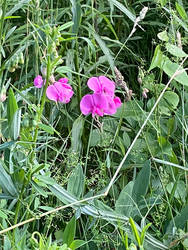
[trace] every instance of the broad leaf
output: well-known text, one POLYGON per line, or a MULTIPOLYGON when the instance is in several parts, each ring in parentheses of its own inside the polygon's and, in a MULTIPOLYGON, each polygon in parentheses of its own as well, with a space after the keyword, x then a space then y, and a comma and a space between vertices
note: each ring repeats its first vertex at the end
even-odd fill
POLYGON ((174 77, 175 80, 183 85, 188 86, 188 76, 185 70, 176 63, 173 63, 173 62, 169 60, 169 58, 163 55, 163 57, 161 65, 159 67, 171 78, 174 74, 176 71, 177 73, 179 72, 179 74, 177 74, 178 75, 174 77))
POLYGON ((166 48, 168 52, 174 56, 181 57, 179 58, 184 57, 188 56, 183 50, 176 46, 172 44, 168 43, 166 43, 166 48))
POLYGON ((150 161, 146 161, 146 162, 141 170, 137 176, 137 177, 134 184, 132 194, 133 199, 138 203, 139 201, 143 199, 143 198, 146 194, 149 186, 150 181, 151 169, 150 161))
POLYGON ((42 123, 40 123, 39 122, 38 127, 48 133, 53 135, 54 133, 54 128, 50 126, 46 125, 42 123))
POLYGON ((16 110, 16 111, 13 116, 13 118, 11 122, 10 129, 10 136, 12 140, 16 140, 19 136, 20 132, 21 114, 21 109, 20 109, 16 110))
POLYGON ((116 212, 117 212, 126 216, 129 217, 131 214, 132 208, 133 210, 134 202, 132 196, 132 192, 134 183, 135 182, 131 181, 124 187, 119 196, 117 202, 116 200, 115 208, 116 212))
POLYGON ((157 34, 157 37, 161 40, 167 42, 169 39, 168 35, 166 30, 164 31, 163 31, 157 34))
POLYGON ((160 49, 160 45, 157 45, 156 49, 155 47, 154 55, 152 59, 152 60, 149 70, 150 71, 156 67, 160 67, 163 57, 163 55, 160 49))
POLYGON ((72 8, 73 20, 72 20, 74 24, 73 23, 72 29, 72 33, 77 34, 78 32, 81 21, 81 5, 79 0, 71 0, 72 8))
POLYGON ((83 193, 84 185, 84 176, 82 167, 79 163, 78 165, 73 171, 70 177, 68 182, 67 191, 79 198, 83 193))
POLYGON ((86 244, 86 242, 82 240, 75 240, 71 243, 70 248, 72 250, 74 250, 79 248, 85 244, 86 244))
POLYGON ((14 95, 14 93, 12 89, 12 88, 9 89, 8 100, 7 110, 8 122, 9 126, 10 126, 13 119, 15 113, 18 109, 18 107, 16 99, 14 95))
POLYGON ((10 176, 5 170, 4 168, 5 164, 0 160, 0 186, 5 194, 6 195, 17 196, 17 191, 12 180, 10 176))
POLYGON ((66 226, 66 227, 63 233, 63 241, 64 245, 66 243, 69 247, 73 241, 75 236, 76 226, 76 220, 74 215, 72 218, 66 226))
POLYGON ((78 152, 80 152, 82 147, 82 142, 81 138, 83 133, 84 126, 84 122, 85 120, 81 117, 79 117, 74 121, 72 131, 72 135, 71 139, 72 145, 71 144, 73 151, 78 152))
POLYGON ((167 228, 166 232, 172 232, 173 226, 174 228, 174 224, 175 222, 175 226, 178 228, 179 228, 183 229, 188 219, 188 205, 187 205, 180 211, 181 212, 177 214, 179 215, 174 216, 176 217, 172 219, 174 220, 171 220, 167 228))

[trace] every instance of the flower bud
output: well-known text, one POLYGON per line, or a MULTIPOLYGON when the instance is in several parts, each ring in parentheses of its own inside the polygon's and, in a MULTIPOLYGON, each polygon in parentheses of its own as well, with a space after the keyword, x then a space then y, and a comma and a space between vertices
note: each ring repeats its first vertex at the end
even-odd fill
POLYGON ((142 94, 142 95, 146 100, 147 98, 147 93, 150 91, 146 88, 144 88, 142 94))
POLYGON ((10 73, 11 71, 11 73, 15 72, 15 67, 13 66, 8 69, 10 73))
POLYGON ((44 82, 42 78, 43 77, 39 75, 35 77, 34 82, 34 86, 37 88, 42 88, 44 82))
POLYGON ((24 57, 22 52, 20 53, 19 62, 20 64, 24 64, 24 57))
POLYGON ((6 91, 5 87, 3 87, 0 94, 0 102, 4 102, 6 99, 6 91))

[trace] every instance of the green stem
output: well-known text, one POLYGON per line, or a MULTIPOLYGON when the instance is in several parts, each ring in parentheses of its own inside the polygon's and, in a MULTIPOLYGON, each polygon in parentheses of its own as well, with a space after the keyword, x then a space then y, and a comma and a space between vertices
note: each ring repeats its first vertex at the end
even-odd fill
MULTIPOLYGON (((15 216, 14 221, 14 225, 17 224, 20 210, 21 202, 25 188, 27 185, 29 181, 27 180, 30 178, 26 178, 25 177, 24 182, 22 186, 21 192, 20 192, 18 200, 16 205, 15 216)), ((16 227, 13 232, 13 243, 16 247, 15 237, 16 239, 16 227)), ((29 173, 30 173, 29 171, 28 176, 30 176, 29 173)))
POLYGON ((86 177, 87 166, 89 151, 90 145, 92 132, 93 130, 93 126, 94 120, 92 117, 92 121, 90 131, 88 143, 87 147, 86 158, 84 169, 84 174, 86 177))
MULTIPOLYGON (((0 19, 0 49, 2 45, 2 38, 3 30, 4 20, 6 8, 6 0, 4 0, 2 6, 2 15, 0 19)), ((2 57, 0 52, 0 54, 0 66, 1 68, 1 63, 2 57)))
MULTIPOLYGON (((48 56, 47 67, 46 83, 45 83, 43 92, 41 104, 40 109, 38 113, 37 124, 40 122, 44 108, 46 100, 46 91, 48 86, 50 74, 51 74, 50 60, 50 56, 48 56)), ((38 131, 39 127, 37 126, 36 125, 35 133, 33 138, 34 146, 33 151, 31 157, 31 161, 33 161, 34 157, 35 147, 36 149, 36 143, 38 135, 38 131)))
MULTIPOLYGON (((77 90, 77 97, 78 103, 80 103, 82 95, 81 92, 81 83, 80 76, 78 73, 77 78, 78 83, 77 90)), ((79 57, 78 46, 78 42, 76 38, 76 49, 75 64, 76 72, 79 72, 79 57)))

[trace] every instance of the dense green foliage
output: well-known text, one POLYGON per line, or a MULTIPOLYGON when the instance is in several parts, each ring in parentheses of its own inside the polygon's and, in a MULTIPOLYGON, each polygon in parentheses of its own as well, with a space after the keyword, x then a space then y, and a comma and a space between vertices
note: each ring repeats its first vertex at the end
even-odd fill
POLYGON ((188 249, 188 127, 188 76, 186 72, 188 68, 188 2, 184 0, 110 0, 106 1, 90 0, 40 0, 0 0, 0 179, 0 235, 0 249, 38 249, 42 250, 93 249, 188 249), (80 111, 80 100, 88 91, 87 82, 90 77, 104 75, 116 82, 116 95, 121 98, 123 104, 114 115, 101 117, 83 116, 80 111), (67 77, 74 91, 74 96, 68 104, 56 103, 47 99, 45 92, 52 75, 56 78, 67 77), (45 69, 46 83, 42 89, 38 89, 33 86, 33 79, 45 69))

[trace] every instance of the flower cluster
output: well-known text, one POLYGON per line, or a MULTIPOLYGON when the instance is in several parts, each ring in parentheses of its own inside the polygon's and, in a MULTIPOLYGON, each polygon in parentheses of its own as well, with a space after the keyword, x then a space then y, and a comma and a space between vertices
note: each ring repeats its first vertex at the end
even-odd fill
MULTIPOLYGON (((96 115, 100 116, 107 115, 111 115, 115 114, 117 110, 122 104, 120 98, 115 96, 114 91, 115 93, 115 83, 103 75, 98 77, 92 77, 88 80, 87 84, 89 88, 93 91, 93 94, 88 94, 83 97, 80 103, 80 109, 83 115, 87 115, 91 113, 93 117, 96 115)), ((72 87, 68 83, 68 78, 61 78, 57 81, 55 81, 54 77, 50 77, 50 82, 53 83, 46 88, 46 94, 47 98, 56 102, 68 103, 73 95, 72 87)), ((41 88, 45 83, 41 75, 37 75, 34 80, 34 86, 37 88, 41 88)))
POLYGON ((91 113, 93 117, 96 115, 100 116, 107 115, 111 115, 115 114, 117 110, 121 105, 121 101, 119 97, 115 97, 114 93, 115 91, 115 83, 106 77, 104 76, 100 76, 98 77, 92 77, 88 80, 87 84, 90 89, 95 93, 91 94, 88 94, 83 97, 80 103, 80 108, 81 112, 85 115, 87 115, 91 113))
MULTIPOLYGON (((57 81, 53 80, 53 83, 47 87, 46 94, 47 98, 56 102, 58 101, 63 103, 67 103, 70 102, 71 97, 73 96, 73 92, 72 88, 68 83, 68 79, 66 78, 61 78, 57 81)), ((42 76, 38 75, 34 80, 34 86, 37 88, 41 88, 45 83, 45 82, 42 78, 42 76)))

